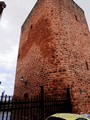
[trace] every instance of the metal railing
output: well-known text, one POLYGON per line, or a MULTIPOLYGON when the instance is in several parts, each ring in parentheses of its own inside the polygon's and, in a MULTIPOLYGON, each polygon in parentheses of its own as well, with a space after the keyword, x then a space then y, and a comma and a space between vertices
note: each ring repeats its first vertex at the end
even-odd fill
MULTIPOLYGON (((0 120, 45 120, 49 115, 59 112, 57 113, 62 112, 72 112, 70 100, 69 96, 68 98, 69 99, 61 100, 57 100, 50 98, 45 97, 44 93, 44 89, 42 85, 41 87, 40 91, 40 95, 38 96, 36 96, 32 98, 24 100, 15 99, 14 100, 12 96, 1 96, 0 107, 0 120)), ((66 93, 69 95, 69 91, 66 93)))

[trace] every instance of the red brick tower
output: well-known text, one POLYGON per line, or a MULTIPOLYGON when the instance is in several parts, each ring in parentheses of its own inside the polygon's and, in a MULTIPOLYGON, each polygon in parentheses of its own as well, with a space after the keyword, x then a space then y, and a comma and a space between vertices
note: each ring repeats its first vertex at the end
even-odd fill
POLYGON ((26 96, 31 97, 29 96, 37 95, 39 92, 39 87, 40 85, 44 85, 45 91, 49 96, 54 94, 59 100, 60 94, 66 94, 65 91, 69 85, 71 97, 73 109, 74 114, 75 113, 79 113, 83 112, 86 113, 90 113, 90 35, 87 24, 84 14, 83 10, 75 3, 71 0, 38 0, 35 6, 25 21, 22 27, 21 32, 19 51, 17 63, 16 76, 14 95, 14 97, 19 98, 17 97, 22 98, 26 96), (21 78, 25 78, 23 82, 20 81, 21 78))

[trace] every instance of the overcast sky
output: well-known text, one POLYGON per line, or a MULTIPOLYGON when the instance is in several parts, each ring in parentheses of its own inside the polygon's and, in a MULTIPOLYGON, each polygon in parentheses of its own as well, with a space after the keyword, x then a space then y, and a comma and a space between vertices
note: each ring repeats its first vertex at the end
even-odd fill
MULTIPOLYGON (((4 10, 2 18, 0 21, 0 81, 3 83, 0 86, 0 96, 2 92, 5 91, 5 94, 10 95, 14 94, 13 93, 15 77, 16 68, 17 56, 18 52, 18 48, 20 37, 20 33, 21 27, 24 21, 33 7, 35 3, 38 0, 4 0, 7 5, 7 6, 4 10)), ((90 29, 90 0, 73 0, 84 10, 89 27, 90 29)))

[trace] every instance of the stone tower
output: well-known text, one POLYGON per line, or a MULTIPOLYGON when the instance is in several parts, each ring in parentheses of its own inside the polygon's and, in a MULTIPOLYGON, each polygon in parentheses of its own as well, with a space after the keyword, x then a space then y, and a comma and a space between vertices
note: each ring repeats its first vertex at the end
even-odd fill
POLYGON ((71 88, 70 89, 71 98, 73 110, 74 113, 79 113, 83 112, 86 113, 90 113, 90 35, 87 24, 84 14, 83 10, 72 0, 38 0, 35 6, 27 18, 22 26, 21 31, 21 35, 17 62, 16 77, 14 95, 14 97, 18 98, 22 98, 26 96, 31 97, 29 96, 37 95, 39 92, 39 85, 43 85, 45 89, 45 93, 50 96, 55 95, 59 100, 60 94, 64 94, 65 96, 67 87, 71 88), (24 80, 22 83, 20 80, 22 77, 24 80))

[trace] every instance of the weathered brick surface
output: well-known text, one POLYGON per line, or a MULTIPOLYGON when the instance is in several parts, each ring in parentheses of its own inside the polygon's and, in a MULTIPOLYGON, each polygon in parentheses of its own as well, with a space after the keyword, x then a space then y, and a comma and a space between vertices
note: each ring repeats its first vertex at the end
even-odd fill
POLYGON ((34 8, 26 20, 22 27, 19 51, 17 63, 16 78, 14 94, 14 98, 15 97, 23 98, 25 93, 28 93, 29 97, 35 95, 39 94, 39 86, 43 84, 45 88, 45 92, 50 96, 54 95, 59 99, 61 94, 66 95, 66 90, 69 85, 70 89, 73 110, 74 113, 90 113, 90 35, 84 14, 83 10, 71 0, 38 0, 38 1, 34 8), (23 76, 26 81, 27 79, 27 84, 22 83, 19 79, 23 76))

